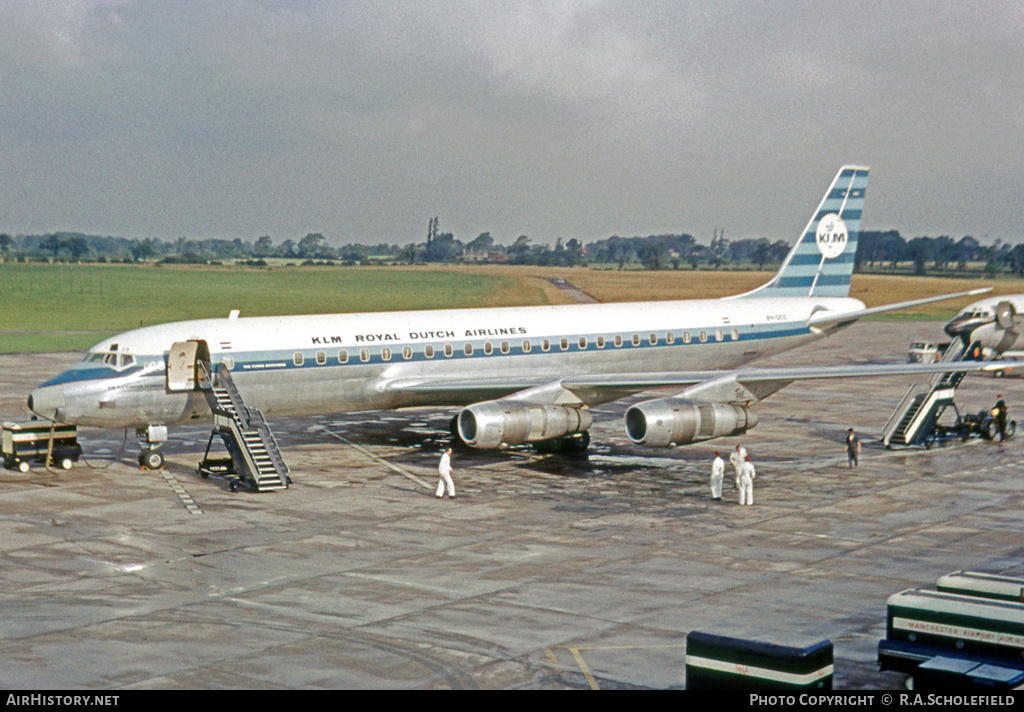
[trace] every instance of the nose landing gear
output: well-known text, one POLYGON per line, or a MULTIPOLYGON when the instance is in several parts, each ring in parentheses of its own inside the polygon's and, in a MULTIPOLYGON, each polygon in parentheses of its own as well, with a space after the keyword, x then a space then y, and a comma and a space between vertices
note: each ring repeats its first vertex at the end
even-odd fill
POLYGON ((165 459, 161 447, 163 443, 167 441, 167 426, 152 425, 145 428, 137 429, 136 434, 140 441, 145 439, 145 444, 141 446, 138 461, 141 468, 151 470, 161 469, 164 465, 165 459))

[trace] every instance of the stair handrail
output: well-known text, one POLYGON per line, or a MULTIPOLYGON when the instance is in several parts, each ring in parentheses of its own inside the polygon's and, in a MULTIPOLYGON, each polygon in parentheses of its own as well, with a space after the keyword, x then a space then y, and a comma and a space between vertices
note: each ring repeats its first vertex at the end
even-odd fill
POLYGON ((897 428, 907 414, 914 399, 927 389, 920 384, 916 384, 909 387, 904 397, 893 413, 883 430, 883 445, 888 446, 897 428))
POLYGON ((235 411, 236 417, 242 430, 247 430, 251 428, 252 415, 249 408, 245 404, 240 395, 227 367, 224 363, 219 363, 216 370, 217 383, 227 394, 235 411))

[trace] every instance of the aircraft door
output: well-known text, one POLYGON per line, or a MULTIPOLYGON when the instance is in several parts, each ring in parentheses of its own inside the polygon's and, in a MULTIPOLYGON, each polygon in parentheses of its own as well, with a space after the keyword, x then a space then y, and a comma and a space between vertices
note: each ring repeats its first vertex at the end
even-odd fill
POLYGON ((200 363, 209 364, 209 351, 205 341, 191 340, 173 343, 168 353, 167 372, 167 387, 170 392, 196 391, 207 378, 208 367, 204 369, 199 368, 200 363))

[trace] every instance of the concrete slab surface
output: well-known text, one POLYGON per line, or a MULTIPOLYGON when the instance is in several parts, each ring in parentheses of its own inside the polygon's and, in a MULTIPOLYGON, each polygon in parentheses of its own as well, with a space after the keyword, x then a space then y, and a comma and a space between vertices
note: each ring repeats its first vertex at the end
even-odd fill
MULTIPOLYGON (((762 422, 742 439, 756 465, 755 506, 740 508, 729 476, 723 502, 712 502, 707 481, 714 449, 732 450, 736 437, 662 452, 635 448, 623 435, 622 412, 639 397, 597 408, 589 456, 575 459, 516 448, 506 452, 455 452, 456 500, 435 500, 436 469, 452 410, 357 414, 272 422, 295 482, 286 492, 231 492, 225 481, 196 474, 209 426, 173 429, 165 471, 139 471, 134 434, 82 429, 87 459, 69 471, 0 472, 0 686, 10 689, 255 688, 683 688, 686 634, 693 630, 796 645, 834 641, 836 689, 896 688, 903 677, 876 671, 877 642, 884 636, 886 597, 908 587, 931 587, 941 575, 960 569, 1024 576, 1020 440, 971 442, 933 449, 884 450, 877 439, 910 382, 905 377, 793 384, 757 407, 762 422), (842 441, 849 426, 866 440, 859 468, 848 470, 842 441)), ((910 341, 942 338, 940 323, 860 323, 822 343, 764 362, 773 365, 902 361, 910 341)), ((0 355, 0 416, 21 420, 28 390, 76 360, 75 354, 0 355)), ((1002 392, 1015 418, 1024 399, 1024 381, 969 376, 957 394, 962 413, 990 407, 1002 392)))

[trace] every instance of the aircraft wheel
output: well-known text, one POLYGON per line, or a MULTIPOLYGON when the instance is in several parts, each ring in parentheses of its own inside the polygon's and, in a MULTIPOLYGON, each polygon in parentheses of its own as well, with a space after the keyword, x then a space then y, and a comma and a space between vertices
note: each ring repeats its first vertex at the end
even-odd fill
POLYGON ((30 467, 29 463, 26 461, 20 461, 17 465, 18 472, 25 473, 29 472, 30 467))
POLYGON ((140 452, 139 459, 140 466, 150 470, 156 470, 162 468, 165 461, 162 452, 158 449, 144 449, 140 452))
POLYGON ((590 440, 589 431, 583 431, 577 435, 567 438, 566 445, 567 451, 574 453, 580 453, 584 452, 589 448, 590 440))
POLYGON ((988 440, 994 440, 998 434, 998 429, 994 420, 989 420, 982 425, 983 435, 988 440))
POLYGON ((73 463, 71 458, 65 457, 60 461, 60 465, 63 470, 70 470, 73 463))

